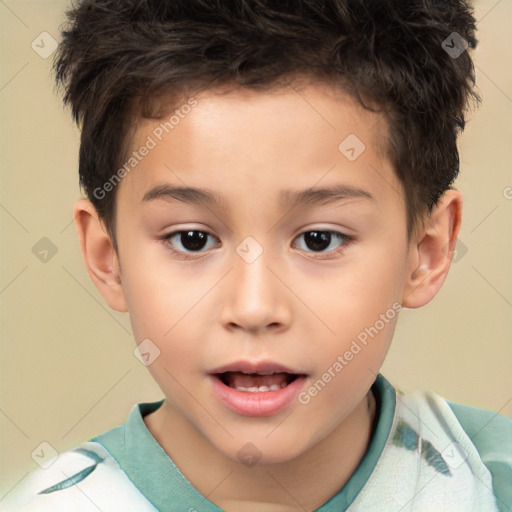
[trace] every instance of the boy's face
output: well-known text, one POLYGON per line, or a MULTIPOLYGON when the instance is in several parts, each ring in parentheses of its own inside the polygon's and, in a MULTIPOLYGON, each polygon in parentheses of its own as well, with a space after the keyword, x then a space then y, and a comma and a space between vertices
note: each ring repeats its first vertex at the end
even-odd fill
MULTIPOLYGON (((407 239, 403 189, 383 151, 387 124, 379 115, 366 111, 340 92, 336 97, 323 85, 268 94, 240 90, 221 96, 210 91, 196 95, 197 105, 166 135, 158 121, 141 121, 131 150, 156 144, 119 185, 117 200, 117 232, 122 290, 137 344, 148 338, 161 352, 148 368, 177 415, 222 453, 235 460, 247 442, 264 463, 289 460, 306 451, 336 429, 363 402, 388 350, 410 272, 412 248, 407 239), (209 189, 223 204, 148 193, 164 186, 209 189), (293 206, 292 197, 298 192, 340 187, 340 196, 334 200, 312 201, 293 206), (280 390, 252 392, 232 389, 233 385, 245 387, 278 386, 280 390), (237 370, 279 373, 255 379, 237 374, 237 370), (166 241, 165 236, 180 230, 193 231, 191 235, 176 235, 166 241)), ((148 351, 153 358, 158 352, 150 343, 148 351)))

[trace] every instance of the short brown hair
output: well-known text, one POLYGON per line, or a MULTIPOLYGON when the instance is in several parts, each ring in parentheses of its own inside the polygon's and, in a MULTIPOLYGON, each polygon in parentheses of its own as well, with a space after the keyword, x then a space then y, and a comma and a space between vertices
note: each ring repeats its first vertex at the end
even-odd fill
POLYGON ((158 118, 166 113, 154 103, 160 97, 183 98, 187 91, 200 91, 231 84, 263 90, 288 84, 293 77, 313 77, 318 80, 337 84, 366 107, 383 111, 389 127, 388 155, 405 190, 409 234, 420 217, 432 209, 442 194, 451 186, 459 171, 457 135, 465 126, 465 110, 470 96, 479 99, 474 89, 474 66, 465 46, 475 47, 475 20, 469 4, 462 0, 84 0, 76 3, 67 13, 68 19, 54 63, 57 83, 65 89, 64 101, 71 105, 74 118, 82 129, 79 162, 80 184, 104 221, 115 243, 115 189, 105 197, 97 198, 93 192, 108 181, 125 160, 134 122, 139 117, 158 118))

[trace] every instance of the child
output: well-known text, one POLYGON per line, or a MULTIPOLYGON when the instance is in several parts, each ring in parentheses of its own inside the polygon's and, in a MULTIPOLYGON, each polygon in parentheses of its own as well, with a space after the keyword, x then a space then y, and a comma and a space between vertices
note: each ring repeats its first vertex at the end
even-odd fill
POLYGON ((311 511, 504 511, 512 508, 512 421, 493 412, 451 403, 432 392, 401 393, 380 373, 401 308, 419 308, 434 298, 447 275, 461 223, 462 197, 451 185, 460 169, 456 140, 464 125, 464 112, 474 92, 473 66, 467 49, 476 45, 473 13, 463 0, 354 1, 186 0, 83 0, 74 6, 56 58, 56 75, 82 131, 79 172, 88 199, 78 200, 73 211, 83 257, 90 276, 111 309, 129 313, 141 360, 162 389, 164 400, 134 406, 126 423, 58 456, 48 469, 36 471, 1 504, 7 510, 250 512, 311 511))

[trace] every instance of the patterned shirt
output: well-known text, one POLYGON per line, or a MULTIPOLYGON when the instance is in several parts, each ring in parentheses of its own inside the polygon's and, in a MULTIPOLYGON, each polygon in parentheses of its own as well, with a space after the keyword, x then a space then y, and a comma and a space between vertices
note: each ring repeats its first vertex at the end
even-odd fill
MULTIPOLYGON (((315 512, 413 512, 506 512, 512 511, 512 420, 493 412, 448 402, 434 392, 426 391, 405 394, 395 388, 380 374, 372 387, 377 403, 378 422, 366 454, 349 480, 338 493, 318 508, 315 512)), ((0 502, 0 510, 7 512, 71 511, 82 512, 151 512, 160 511, 193 512, 222 512, 221 508, 199 493, 184 476, 146 428, 143 417, 161 406, 163 401, 138 404, 133 407, 125 424, 96 437, 74 449, 58 455, 49 467, 33 471, 0 502)))

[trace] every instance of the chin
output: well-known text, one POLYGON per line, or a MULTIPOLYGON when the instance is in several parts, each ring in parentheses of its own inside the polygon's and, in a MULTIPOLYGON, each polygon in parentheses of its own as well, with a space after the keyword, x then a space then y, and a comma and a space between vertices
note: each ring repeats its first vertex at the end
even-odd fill
POLYGON ((261 465, 268 465, 286 463, 298 457, 309 448, 304 445, 294 436, 290 434, 286 435, 286 439, 278 436, 273 440, 264 437, 269 434, 265 433, 258 438, 249 436, 241 435, 228 446, 213 445, 216 449, 226 457, 236 462, 239 462, 249 467, 256 464, 261 465))

